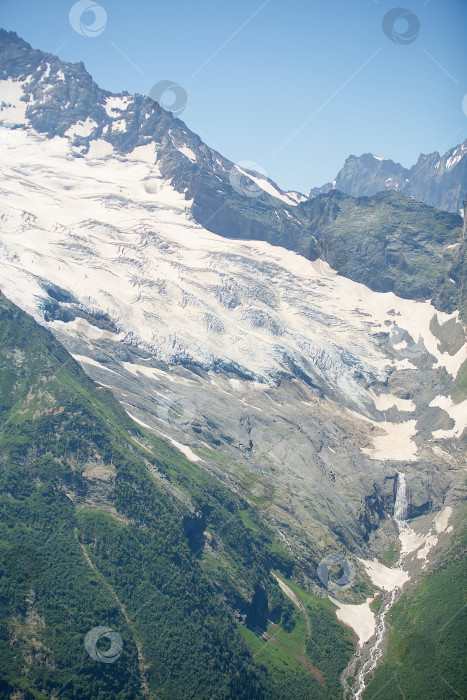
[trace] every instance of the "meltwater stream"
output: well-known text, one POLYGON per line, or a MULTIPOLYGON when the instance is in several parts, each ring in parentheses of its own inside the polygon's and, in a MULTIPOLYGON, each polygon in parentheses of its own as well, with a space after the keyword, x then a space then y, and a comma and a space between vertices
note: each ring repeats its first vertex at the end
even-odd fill
POLYGON ((405 521, 408 516, 409 494, 405 474, 397 471, 398 478, 397 479, 397 487, 393 518, 399 523, 405 521))
MULTIPOLYGON (((382 655, 382 648, 385 630, 385 619, 388 612, 395 602, 400 592, 400 588, 396 587, 391 591, 389 598, 384 604, 379 614, 379 618, 375 632, 375 639, 369 653, 369 657, 360 670, 357 677, 356 688, 354 695, 355 700, 360 700, 365 689, 367 675, 375 669, 382 655)), ((399 529, 406 528, 407 524, 404 522, 408 516, 409 494, 408 486, 406 481, 405 474, 397 471, 397 486, 395 503, 393 516, 398 525, 399 529)), ((402 567, 403 553, 401 553, 395 567, 396 568, 402 567)))

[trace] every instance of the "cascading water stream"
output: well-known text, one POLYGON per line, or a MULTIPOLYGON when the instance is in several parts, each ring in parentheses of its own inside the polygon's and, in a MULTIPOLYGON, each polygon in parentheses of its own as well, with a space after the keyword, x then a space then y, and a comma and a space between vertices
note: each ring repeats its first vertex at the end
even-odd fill
MULTIPOLYGON (((356 688, 353 698, 356 700, 360 700, 365 689, 367 675, 375 669, 382 655, 382 650, 385 631, 385 619, 387 614, 397 599, 400 589, 397 587, 392 590, 388 599, 382 608, 380 612, 375 632, 375 640, 370 650, 367 660, 363 665, 358 674, 356 688)), ((399 529, 408 527, 405 522, 408 516, 409 496, 409 490, 404 473, 397 471, 397 486, 393 518, 398 523, 399 529)), ((402 552, 394 568, 401 567, 404 556, 402 552)))
POLYGON ((408 516, 409 494, 405 474, 398 471, 396 498, 395 500, 394 513, 393 517, 398 522, 406 521, 408 516))

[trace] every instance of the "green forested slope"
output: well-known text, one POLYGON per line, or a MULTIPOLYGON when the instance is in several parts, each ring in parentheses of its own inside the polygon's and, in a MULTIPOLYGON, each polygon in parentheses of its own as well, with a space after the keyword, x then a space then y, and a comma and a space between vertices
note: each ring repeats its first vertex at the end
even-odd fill
POLYGON ((466 631, 467 627, 466 546, 466 532, 459 517, 459 533, 454 539, 448 551, 443 553, 434 571, 424 576, 415 588, 404 593, 387 616, 389 634, 387 651, 363 695, 366 700, 376 697, 380 700, 451 700, 467 697, 467 654, 466 631))
MULTIPOLYGON (((278 675, 245 640, 242 630, 247 626, 259 642, 271 619, 285 637, 293 631, 291 604, 270 574, 272 569, 290 576, 293 562, 255 511, 197 466, 133 423, 108 391, 95 385, 50 334, 4 298, 0 301, 0 697, 31 698, 278 698, 306 697, 335 698, 337 674, 328 663, 325 683, 317 681, 304 659, 300 667, 278 675), (88 632, 99 625, 120 634, 123 646, 119 658, 108 664, 90 657, 83 644, 88 632)), ((337 626, 337 647, 346 643, 347 631, 337 626)), ((97 644, 98 653, 106 653, 110 642, 104 638, 97 644)))

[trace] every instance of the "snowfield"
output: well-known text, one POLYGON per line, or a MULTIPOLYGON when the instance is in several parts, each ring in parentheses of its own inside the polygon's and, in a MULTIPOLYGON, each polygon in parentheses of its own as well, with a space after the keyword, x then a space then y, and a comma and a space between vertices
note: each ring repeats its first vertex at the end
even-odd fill
MULTIPOLYGON (((273 381, 293 364, 312 380, 324 382, 362 412, 368 403, 386 407, 389 400, 404 411, 411 405, 367 392, 354 376, 359 373, 370 382, 384 381, 396 365, 375 343, 375 333, 408 331, 416 343, 420 342, 454 377, 465 357, 465 347, 454 356, 441 352, 428 326, 434 314, 433 306, 371 291, 362 285, 339 276, 321 260, 313 263, 294 253, 262 242, 227 240, 205 230, 191 219, 189 203, 159 176, 154 148, 140 147, 126 158, 111 154, 107 142, 93 142, 88 156, 75 158, 76 150, 66 138, 45 139, 28 129, 2 129, 2 227, 0 257, 3 291, 43 323, 43 308, 49 298, 46 281, 68 291, 84 309, 107 312, 122 336, 144 347, 164 363, 190 360, 207 367, 230 364, 263 383, 273 381)), ((387 437, 375 437, 373 452, 379 458, 390 458, 390 445, 400 433, 406 447, 401 449, 400 459, 410 459, 415 449, 409 444, 414 431, 412 421, 404 427, 381 423, 387 437)), ((456 419, 455 434, 462 430, 462 411, 446 406, 456 419)), ((125 105, 109 100, 112 110, 123 109, 125 105)), ((91 121, 78 127, 88 132, 94 127, 91 121)), ((451 317, 437 312, 441 324, 451 317)))

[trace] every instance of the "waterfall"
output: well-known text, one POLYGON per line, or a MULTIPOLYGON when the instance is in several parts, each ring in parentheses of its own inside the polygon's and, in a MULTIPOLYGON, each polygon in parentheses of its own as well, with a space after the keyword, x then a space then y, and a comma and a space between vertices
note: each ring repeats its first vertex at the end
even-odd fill
POLYGON ((405 476, 405 474, 397 471, 397 487, 393 518, 399 522, 407 520, 408 515, 409 492, 405 476))
MULTIPOLYGON (((382 657, 386 630, 385 620, 388 613, 398 598, 402 588, 395 586, 383 599, 383 603, 376 617, 377 624, 375 630, 374 641, 366 651, 359 650, 354 658, 356 660, 345 669, 345 680, 344 684, 351 694, 352 700, 362 700, 362 696, 366 688, 366 677, 373 672, 382 657), (365 658, 366 653, 366 659, 354 679, 353 677, 360 661, 365 658), (349 684, 346 680, 352 677, 349 684)), ((403 531, 411 532, 409 525, 403 521, 408 519, 409 490, 404 473, 397 471, 396 494, 393 517, 398 524, 399 534, 403 531)), ((406 556, 403 547, 394 568, 401 569, 406 556)))

